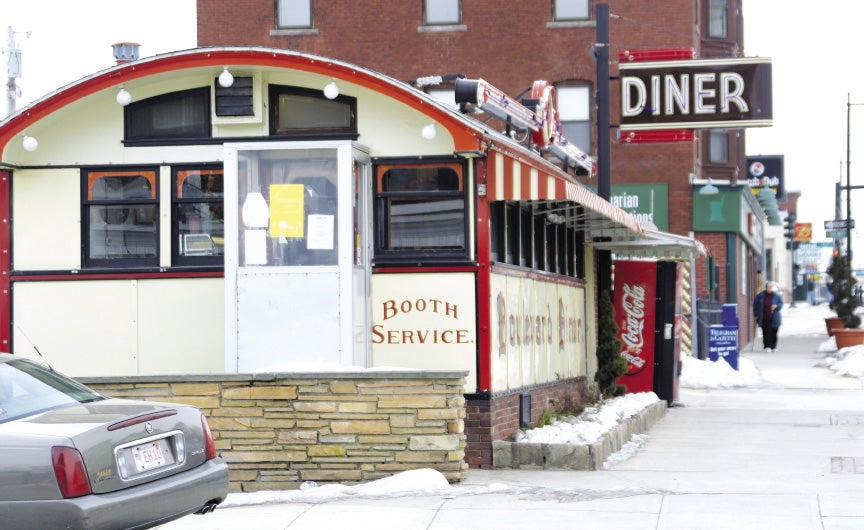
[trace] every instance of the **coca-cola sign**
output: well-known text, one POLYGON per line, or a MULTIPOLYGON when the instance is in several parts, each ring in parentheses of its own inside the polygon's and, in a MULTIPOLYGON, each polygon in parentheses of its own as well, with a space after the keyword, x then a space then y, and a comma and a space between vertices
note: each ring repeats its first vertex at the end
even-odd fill
POLYGON ((628 362, 628 371, 618 382, 627 386, 628 392, 653 391, 655 309, 656 285, 656 263, 639 261, 615 261, 614 299, 615 319, 619 329, 617 337, 622 345, 620 355, 628 362))

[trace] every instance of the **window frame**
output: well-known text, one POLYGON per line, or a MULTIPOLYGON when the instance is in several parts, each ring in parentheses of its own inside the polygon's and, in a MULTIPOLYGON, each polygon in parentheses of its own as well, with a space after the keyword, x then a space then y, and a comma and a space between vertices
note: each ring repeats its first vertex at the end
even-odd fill
POLYGON ((275 7, 275 26, 277 29, 294 30, 312 29, 314 20, 312 0, 276 0, 275 7), (287 3, 302 4, 308 5, 308 22, 301 24, 293 24, 283 25, 281 15, 283 11, 288 11, 290 6, 282 5, 287 3))
POLYGON ((409 264, 416 265, 420 262, 451 263, 464 263, 470 261, 470 210, 467 179, 469 175, 465 161, 453 158, 431 158, 422 160, 388 159, 378 159, 373 164, 373 221, 375 228, 373 247, 375 264, 409 264), (425 197, 435 199, 458 198, 462 200, 462 248, 428 248, 394 249, 388 248, 384 243, 388 238, 391 225, 387 207, 389 199, 407 199, 425 197), (382 180, 389 169, 427 168, 444 167, 454 169, 458 177, 457 190, 384 191, 382 180))
POLYGON ((212 139, 211 92, 210 86, 206 86, 162 94, 130 103, 124 107, 124 145, 130 146, 141 145, 161 145, 183 143, 198 143, 212 139), (136 113, 144 113, 149 110, 152 119, 152 114, 162 105, 186 98, 200 98, 198 104, 204 121, 197 126, 196 134, 156 135, 136 135, 136 113))
POLYGON ((563 136, 571 143, 572 143, 587 153, 592 153, 594 146, 594 137, 592 123, 592 87, 586 83, 572 83, 570 84, 562 84, 556 86, 557 109, 557 116, 563 136), (562 101, 566 95, 571 90, 585 91, 585 107, 578 110, 585 113, 585 118, 569 119, 568 114, 569 106, 566 104, 562 105, 562 101), (580 138, 573 138, 567 135, 564 130, 565 124, 576 124, 583 134, 587 133, 588 145, 581 145, 580 138))
MULTIPOLYGON (((224 166, 217 164, 203 164, 199 165, 185 165, 171 166, 171 262, 173 266, 224 266, 224 243, 222 254, 203 255, 190 255, 182 253, 180 223, 181 209, 183 205, 205 203, 218 205, 222 207, 222 237, 225 238, 225 227, 224 218, 225 212, 224 181, 224 166), (182 184, 179 180, 182 173, 188 171, 199 171, 222 175, 222 193, 209 197, 181 197, 182 184)), ((201 232, 210 235, 214 232, 201 232)))
POLYGON ((728 164, 730 159, 730 144, 728 131, 724 129, 708 129, 708 133, 707 151, 708 149, 707 158, 709 164, 728 164), (722 140, 722 145, 715 145, 715 142, 722 140))
POLYGON ((461 0, 424 0, 423 5, 423 26, 455 26, 462 25, 462 11, 461 0), (454 20, 445 19, 435 20, 430 20, 430 2, 442 2, 446 1, 455 3, 456 13, 456 19, 454 20))
POLYGON ((707 0, 706 5, 706 34, 708 39, 727 39, 729 35, 729 4, 728 0, 707 0), (714 31, 718 23, 721 27, 719 32, 714 31))
POLYGON ((558 22, 586 21, 591 19, 591 0, 584 0, 585 6, 585 16, 559 16, 559 5, 565 1, 574 5, 578 0, 553 0, 552 13, 552 17, 553 21, 558 22))
POLYGON ((82 254, 81 259, 82 267, 86 269, 105 268, 112 269, 145 268, 160 267, 160 211, 159 188, 159 168, 155 166, 141 166, 122 168, 85 168, 81 170, 81 214, 82 254), (153 207, 153 256, 116 257, 112 258, 100 257, 91 257, 91 242, 93 238, 91 227, 91 208, 95 206, 119 206, 129 208, 142 205, 153 207), (138 175, 144 176, 151 184, 150 198, 107 199, 94 199, 92 195, 93 186, 101 177, 126 177, 138 175))
POLYGON ((323 91, 300 87, 285 85, 269 85, 268 103, 270 107, 270 135, 275 136, 298 138, 312 138, 319 139, 323 138, 340 139, 356 139, 358 135, 357 116, 357 98, 341 95, 331 100, 324 96, 323 91), (310 98, 319 101, 323 104, 331 104, 338 103, 346 106, 350 113, 348 127, 311 127, 288 129, 279 129, 279 98, 283 95, 293 95, 310 98))

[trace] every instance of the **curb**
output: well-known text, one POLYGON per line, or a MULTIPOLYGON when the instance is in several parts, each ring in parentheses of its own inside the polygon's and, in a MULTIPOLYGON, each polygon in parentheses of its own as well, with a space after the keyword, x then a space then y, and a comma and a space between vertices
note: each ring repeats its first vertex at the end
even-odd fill
POLYGON ((602 469, 603 463, 614 453, 618 451, 636 434, 644 433, 658 421, 664 417, 667 411, 667 402, 662 400, 647 407, 616 426, 604 435, 602 439, 592 444, 551 444, 521 443, 505 441, 492 441, 493 469, 541 469, 594 470, 602 469))

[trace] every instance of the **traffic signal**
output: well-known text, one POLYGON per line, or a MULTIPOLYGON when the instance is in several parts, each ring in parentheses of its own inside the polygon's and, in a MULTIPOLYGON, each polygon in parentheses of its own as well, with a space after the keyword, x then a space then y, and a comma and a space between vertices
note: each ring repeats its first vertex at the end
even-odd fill
POLYGON ((785 219, 784 232, 785 237, 790 240, 793 240, 795 235, 795 221, 796 217, 794 213, 790 212, 785 219))

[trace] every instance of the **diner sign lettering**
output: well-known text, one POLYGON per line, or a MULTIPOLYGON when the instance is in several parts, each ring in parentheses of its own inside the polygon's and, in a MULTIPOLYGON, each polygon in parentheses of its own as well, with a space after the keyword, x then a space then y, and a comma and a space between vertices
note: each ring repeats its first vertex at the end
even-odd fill
POLYGON ((693 128, 730 128, 772 126, 771 61, 765 58, 738 58, 734 59, 666 61, 626 63, 620 64, 621 107, 620 126, 622 130, 693 128))

